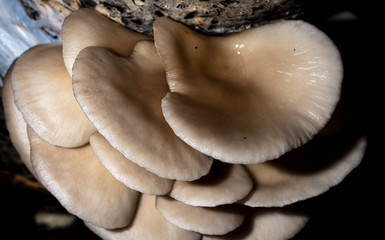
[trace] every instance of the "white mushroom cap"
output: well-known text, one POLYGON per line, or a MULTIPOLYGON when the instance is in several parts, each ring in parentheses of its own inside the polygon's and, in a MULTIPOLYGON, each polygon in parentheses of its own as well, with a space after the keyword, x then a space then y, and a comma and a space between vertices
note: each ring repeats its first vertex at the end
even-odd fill
POLYGON ((16 106, 14 100, 12 88, 11 84, 11 80, 12 72, 14 65, 12 65, 8 71, 3 81, 2 94, 2 101, 4 110, 4 114, 6 126, 8 130, 10 138, 15 148, 19 154, 21 159, 29 171, 35 176, 31 163, 30 156, 30 146, 27 133, 27 125, 21 113, 16 106))
POLYGON ((55 146, 48 143, 43 140, 30 128, 28 128, 28 133, 31 145, 31 162, 40 182, 54 195, 67 211, 77 216, 82 219, 100 227, 111 229, 114 228, 120 228, 128 225, 133 217, 135 212, 139 193, 127 187, 123 184, 115 179, 103 166, 98 160, 96 156, 93 152, 89 144, 76 148, 64 148, 55 146))
POLYGON ((190 182, 182 181, 175 181, 173 188, 169 195, 177 200, 193 206, 213 207, 219 205, 230 204, 242 199, 247 196, 253 187, 253 182, 248 173, 242 165, 233 165, 215 161, 211 168, 210 173, 195 181, 190 182))
POLYGON ((127 58, 117 55, 103 48, 89 47, 81 51, 73 67, 73 87, 75 96, 87 116, 99 131, 109 142, 115 148, 127 158, 142 167, 164 178, 190 181, 198 178, 208 173, 213 162, 212 158, 201 153, 192 148, 176 136, 164 119, 160 106, 161 100, 168 91, 164 70, 153 43, 149 41, 142 41, 137 43, 131 56, 127 58))
POLYGON ((63 56, 65 64, 69 74, 72 76, 72 68, 77 55, 84 48, 90 46, 98 46, 107 48, 112 51, 124 56, 129 56, 131 53, 134 46, 138 41, 148 39, 146 40, 152 39, 145 35, 134 32, 112 21, 93 10, 89 9, 79 9, 65 18, 62 28, 63 50, 63 56))
POLYGON ((202 240, 228 240, 232 239, 253 240, 283 240, 290 239, 302 229, 306 224, 309 218, 309 217, 301 213, 296 212, 286 208, 253 208, 249 210, 244 223, 236 230, 225 235, 219 236, 212 236, 204 235, 202 240))
POLYGON ((73 94, 72 85, 72 81, 65 68, 62 57, 62 46, 58 44, 46 44, 33 47, 22 54, 15 64, 11 81, 16 105, 21 112, 26 122, 38 135, 51 144, 64 147, 77 147, 86 144, 89 140, 90 135, 96 131, 95 127, 92 124, 87 118, 78 104, 73 94))
POLYGON ((94 152, 97 156, 100 161, 104 166, 115 178, 123 183, 130 188, 138 191, 144 193, 149 194, 162 195, 168 193, 171 189, 173 184, 172 180, 162 178, 150 172, 139 166, 123 156, 121 153, 111 146, 107 140, 99 133, 96 133, 91 136, 90 141, 91 146, 94 152))
POLYGON ((343 68, 338 50, 327 36, 313 26, 303 21, 283 21, 262 26, 237 34, 224 37, 212 37, 201 35, 178 23, 166 18, 158 18, 154 25, 154 37, 156 46, 166 71, 170 91, 162 101, 162 108, 165 118, 177 136, 196 149, 216 159, 231 163, 255 164, 273 159, 311 139, 327 122, 339 98, 343 68))
POLYGON ((201 235, 195 232, 182 229, 167 221, 155 208, 155 196, 142 194, 138 206, 137 212, 133 221, 129 226, 121 229, 109 230, 101 228, 89 223, 85 222, 86 226, 89 228, 103 239, 118 240, 138 239, 143 240, 152 240, 156 239, 165 240, 197 240, 201 239, 201 235))
POLYGON ((158 196, 156 199, 156 207, 159 211, 167 220, 181 228, 192 231, 198 232, 203 234, 218 235, 222 235, 234 230, 242 224, 246 214, 246 209, 242 206, 237 204, 225 205, 214 207, 199 207, 188 205, 167 196, 158 196))
POLYGON ((359 165, 365 152, 367 142, 366 137, 357 138, 348 134, 321 138, 316 138, 304 146, 286 154, 279 159, 270 162, 259 164, 246 166, 253 177, 255 181, 255 187, 251 192, 249 196, 241 202, 247 205, 254 207, 260 207, 281 206, 289 204, 321 194, 342 181, 355 167, 359 165))

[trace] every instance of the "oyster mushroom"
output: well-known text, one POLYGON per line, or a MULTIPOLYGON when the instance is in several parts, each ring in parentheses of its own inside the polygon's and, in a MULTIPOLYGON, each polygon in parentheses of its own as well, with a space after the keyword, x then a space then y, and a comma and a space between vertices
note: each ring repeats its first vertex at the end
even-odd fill
POLYGON ((222 240, 231 239, 254 240, 258 239, 281 240, 290 239, 303 228, 309 219, 309 217, 303 214, 287 208, 249 208, 248 214, 243 225, 235 230, 225 235, 220 236, 206 235, 203 236, 202 240, 222 240))
POLYGON ((98 227, 85 221, 85 225, 104 239, 122 240, 133 239, 143 239, 147 240, 158 239, 172 239, 195 240, 201 239, 201 234, 195 232, 182 229, 166 220, 155 207, 155 196, 151 195, 143 194, 140 199, 134 221, 127 227, 119 229, 110 230, 98 227))
POLYGON ((211 235, 223 235, 239 227, 244 221, 246 214, 246 209, 244 206, 236 204, 227 205, 223 205, 215 207, 199 207, 188 205, 167 196, 157 196, 156 201, 156 207, 163 216, 169 221, 179 227, 188 230, 211 235))
POLYGON ((243 165, 236 165, 226 164, 216 160, 211 168, 210 173, 195 181, 175 181, 172 189, 169 195, 177 200, 193 206, 210 207, 221 205, 234 203, 244 198, 249 194, 253 187, 253 182, 243 165))
POLYGON ((89 144, 76 148, 63 148, 52 145, 42 139, 30 128, 28 128, 28 134, 31 147, 31 160, 33 168, 40 182, 54 195, 67 211, 88 222, 90 222, 97 226, 109 229, 119 228, 127 226, 133 218, 135 211, 139 193, 127 187, 122 183, 116 180, 99 161, 93 151, 89 144))
POLYGON ((13 70, 11 80, 15 103, 22 114, 25 121, 40 137, 51 144, 64 147, 77 147, 85 144, 89 141, 89 137, 97 130, 87 118, 78 104, 73 94, 72 85, 72 81, 65 68, 62 56, 62 48, 60 44, 45 44, 36 46, 24 52, 16 62, 13 70))
POLYGON ((99 46, 104 47, 114 52, 124 56, 129 56, 131 53, 134 45, 141 40, 150 40, 151 38, 145 35, 131 31, 118 24, 113 22, 95 11, 88 9, 80 9, 68 15, 65 19, 62 26, 63 54, 65 65, 69 74, 72 76, 72 68, 76 57, 83 48, 90 46, 99 46))
POLYGON ((130 188, 138 191, 142 193, 149 194, 162 195, 168 193, 171 189, 174 181, 168 179, 162 178, 140 167, 136 164, 124 157, 121 153, 111 146, 107 140, 99 133, 94 133, 90 138, 90 143, 92 148, 94 152, 97 156, 100 161, 106 168, 115 178, 123 183, 130 188))
POLYGON ((308 23, 301 21, 283 21, 270 24, 225 37, 212 37, 198 34, 181 24, 166 18, 158 18, 154 24, 154 34, 155 44, 165 69, 170 90, 162 101, 162 108, 165 118, 177 136, 196 149, 216 159, 230 163, 255 164, 277 158, 284 153, 310 140, 327 122, 339 99, 342 76, 342 65, 338 49, 326 35, 308 23))
POLYGON ((4 111, 5 121, 7 129, 9 133, 10 138, 15 148, 19 154, 22 161, 30 172, 35 175, 31 162, 30 157, 30 146, 28 138, 27 129, 27 125, 21 113, 16 106, 14 100, 12 88, 11 83, 12 73, 14 66, 13 64, 8 71, 3 81, 2 94, 2 100, 4 111))
POLYGON ((87 116, 101 134, 107 139, 109 143, 131 161, 163 178, 191 181, 201 177, 209 172, 213 159, 193 149, 177 137, 165 121, 160 107, 161 101, 168 91, 164 70, 152 41, 142 41, 137 43, 131 56, 126 58, 113 53, 105 48, 89 47, 81 51, 76 59, 73 69, 73 83, 74 95, 87 116))
POLYGON ((307 144, 284 155, 280 158, 276 160, 254 165, 246 165, 246 167, 253 178, 255 183, 255 187, 251 192, 248 197, 241 201, 243 203, 249 206, 256 207, 266 207, 283 206, 321 194, 342 181, 346 175, 359 165, 365 152, 367 140, 365 136, 357 136, 345 133, 341 133, 336 135, 327 137, 319 137, 314 139, 307 144))

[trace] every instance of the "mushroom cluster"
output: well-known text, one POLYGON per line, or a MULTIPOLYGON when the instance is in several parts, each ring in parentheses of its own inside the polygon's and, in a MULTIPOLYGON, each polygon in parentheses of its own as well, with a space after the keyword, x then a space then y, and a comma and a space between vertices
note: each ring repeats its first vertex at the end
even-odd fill
POLYGON ((343 69, 338 49, 324 33, 308 23, 298 20, 280 21, 228 36, 205 36, 166 17, 161 17, 154 22, 154 38, 126 29, 89 9, 81 9, 66 17, 62 27, 63 44, 45 44, 36 46, 23 53, 7 73, 2 91, 6 120, 11 139, 28 169, 58 200, 71 213, 83 220, 88 228, 104 239, 285 239, 292 238, 306 223, 308 216, 290 209, 288 205, 320 194, 342 181, 345 176, 361 162, 366 144, 366 138, 334 129, 323 135, 319 134, 329 120, 339 100, 343 69))

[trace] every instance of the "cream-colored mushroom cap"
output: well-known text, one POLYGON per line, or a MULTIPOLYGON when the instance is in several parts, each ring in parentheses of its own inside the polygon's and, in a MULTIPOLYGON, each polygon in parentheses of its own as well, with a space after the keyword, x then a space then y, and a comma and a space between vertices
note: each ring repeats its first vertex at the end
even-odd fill
POLYGON ((246 214, 244 206, 235 204, 229 205, 223 205, 215 207, 199 207, 188 205, 167 196, 158 196, 156 199, 156 207, 165 218, 172 223, 184 229, 197 232, 204 234, 217 235, 222 235, 234 230, 242 224, 246 214))
POLYGON ((133 217, 135 212, 139 193, 127 187, 122 183, 116 180, 103 166, 98 160, 96 156, 93 152, 89 144, 76 148, 65 148, 54 146, 44 141, 30 128, 28 128, 28 133, 31 145, 31 162, 40 182, 54 195, 67 211, 77 216, 82 219, 100 227, 111 229, 114 228, 120 228, 128 225, 133 217))
POLYGON ((216 159, 231 163, 255 164, 273 159, 311 139, 326 123, 334 109, 339 98, 342 75, 342 64, 338 50, 329 38, 314 26, 302 21, 283 21, 262 26, 237 34, 224 37, 212 37, 201 35, 178 23, 166 18, 160 18, 155 21, 154 28, 155 44, 165 68, 170 91, 162 101, 162 108, 165 118, 177 136, 196 149, 216 159))
POLYGON ((316 138, 307 144, 284 155, 280 158, 270 162, 259 164, 246 166, 255 181, 255 187, 251 192, 249 196, 242 201, 244 204, 255 207, 262 207, 281 206, 289 204, 312 197, 316 196, 326 191, 331 187, 336 185, 342 181, 355 167, 359 165, 364 155, 366 147, 366 137, 358 137, 347 133, 334 136, 320 138, 316 138))
POLYGON ((296 235, 306 224, 309 218, 309 217, 301 213, 285 208, 250 208, 244 223, 236 230, 225 235, 219 236, 214 236, 204 235, 202 240, 228 240, 232 239, 253 240, 262 240, 266 239, 271 240, 285 240, 290 239, 296 235))
POLYGON ((11 80, 16 105, 22 114, 26 122, 38 135, 51 144, 64 147, 77 147, 87 143, 91 134, 97 130, 87 118, 74 97, 72 87, 72 81, 65 68, 62 57, 62 46, 59 44, 44 44, 31 48, 21 55, 20 58, 16 61, 11 80))
POLYGON ((90 141, 91 146, 94 152, 97 156, 100 161, 106 168, 115 178, 123 183, 130 188, 146 194, 162 195, 167 193, 172 189, 173 181, 168 179, 162 178, 150 172, 139 166, 123 156, 121 153, 111 146, 107 140, 99 133, 96 133, 91 136, 90 141))
POLYGON ((134 46, 138 41, 146 39, 148 40, 151 38, 145 35, 137 33, 127 29, 120 25, 110 20, 93 10, 82 8, 72 13, 64 19, 62 28, 63 54, 64 62, 69 74, 72 76, 72 68, 77 55, 84 48, 90 46, 98 46, 107 48, 112 51, 120 54, 126 56, 130 55, 134 46))
POLYGON ((142 167, 164 178, 183 180, 194 180, 208 173, 213 162, 212 158, 201 153, 192 148, 175 135, 164 119, 160 106, 161 100, 168 91, 164 70, 152 41, 142 41, 137 44, 131 56, 127 58, 117 55, 103 48, 89 47, 81 51, 75 62, 73 69, 73 87, 75 96, 85 113, 101 134, 107 139, 109 143, 127 158, 142 167))
POLYGON ((143 194, 140 198, 136 215, 132 223, 128 226, 121 229, 109 230, 97 227, 92 224, 85 222, 86 226, 102 238, 108 240, 126 240, 130 239, 151 240, 157 239, 162 240, 197 240, 201 239, 201 235, 195 232, 182 229, 167 221, 159 212, 155 207, 155 196, 143 194))
POLYGON ((186 181, 175 181, 172 189, 169 195, 177 200, 193 206, 213 207, 219 205, 230 204, 242 199, 247 196, 253 187, 253 182, 248 173, 242 165, 233 165, 215 161, 211 168, 210 173, 195 181, 188 182, 186 181))
POLYGON ((29 171, 35 176, 30 159, 30 146, 27 133, 27 125, 21 113, 17 108, 14 101, 13 93, 11 83, 11 77, 13 68, 13 64, 8 71, 3 81, 2 94, 2 101, 4 110, 4 114, 6 126, 9 133, 9 136, 15 148, 19 154, 21 159, 29 171))

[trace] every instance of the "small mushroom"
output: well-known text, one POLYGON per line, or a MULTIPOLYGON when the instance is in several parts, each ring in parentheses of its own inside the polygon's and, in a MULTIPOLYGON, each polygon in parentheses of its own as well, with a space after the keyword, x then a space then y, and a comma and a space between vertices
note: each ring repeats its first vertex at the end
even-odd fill
POLYGON ((307 144, 284 155, 280 158, 276 160, 260 164, 246 166, 255 182, 255 187, 251 192, 248 197, 241 202, 253 207, 262 207, 283 206, 321 194, 342 181, 354 168, 360 164, 366 149, 366 137, 359 137, 345 133, 334 136, 315 138, 307 144))
POLYGON ((156 207, 159 211, 167 220, 181 228, 199 233, 213 235, 222 235, 234 230, 242 224, 246 215, 246 209, 242 206, 237 204, 225 205, 214 207, 199 207, 188 205, 167 196, 157 196, 156 201, 156 207))
POLYGON ((177 136, 196 149, 216 159, 230 163, 255 164, 277 158, 286 152, 308 141, 326 124, 339 99, 343 68, 338 50, 325 34, 308 23, 301 21, 281 21, 251 29, 238 34, 222 37, 212 37, 199 34, 179 23, 164 17, 156 20, 154 24, 154 34, 155 44, 165 69, 170 90, 162 101, 162 108, 165 118, 177 136))
POLYGON ((97 156, 100 161, 104 166, 115 178, 123 183, 130 188, 143 193, 148 194, 162 195, 168 193, 171 189, 173 184, 172 180, 162 178, 140 167, 136 164, 124 157, 121 153, 111 146, 107 140, 99 133, 94 133, 90 138, 90 143, 92 148, 94 152, 97 156))
POLYGON ((191 181, 201 177, 209 172, 213 159, 192 148, 176 136, 164 119, 160 106, 161 100, 168 91, 164 70, 152 41, 142 41, 137 43, 131 57, 123 57, 113 53, 105 48, 89 47, 81 51, 76 60, 73 69, 73 84, 74 94, 80 105, 89 119, 114 148, 120 152, 128 159, 151 172, 163 178, 191 181))
POLYGON ((100 227, 111 229, 124 227, 129 224, 135 213, 137 201, 139 193, 127 187, 123 184, 115 179, 103 166, 97 158, 89 144, 76 148, 63 148, 52 145, 42 139, 28 126, 28 134, 31 147, 31 160, 33 168, 39 180, 58 200, 68 212, 77 216, 82 219, 100 227))
POLYGON ((85 225, 98 235, 104 239, 122 240, 133 239, 154 240, 152 239, 187 240, 197 240, 201 239, 201 234, 194 232, 182 229, 167 221, 155 208, 155 196, 143 194, 140 198, 136 215, 132 223, 127 227, 119 229, 110 230, 98 227, 85 221, 85 225))
POLYGON ((242 199, 249 194, 253 187, 253 182, 248 173, 242 165, 234 165, 223 163, 216 160, 211 168, 210 173, 195 181, 188 182, 186 181, 175 181, 172 189, 169 195, 175 199, 189 205, 205 207, 212 207, 226 204, 230 204, 242 199))
POLYGON ((8 71, 3 81, 2 94, 2 101, 4 110, 4 114, 6 126, 9 133, 10 138, 15 148, 19 154, 21 159, 29 171, 35 176, 31 163, 30 156, 30 146, 27 133, 27 125, 21 113, 16 106, 14 100, 12 88, 11 84, 12 72, 14 65, 12 65, 8 71))
POLYGON ((214 236, 204 235, 202 240, 228 240, 232 239, 253 240, 261 239, 278 240, 283 240, 290 239, 304 227, 310 218, 304 214, 297 212, 287 208, 250 208, 244 223, 240 227, 226 235, 218 236, 214 236))
POLYGON ((97 130, 87 118, 78 104, 73 94, 72 85, 72 81, 65 68, 62 56, 62 48, 60 44, 44 44, 33 47, 22 54, 15 64, 12 74, 11 82, 16 105, 22 114, 25 121, 40 137, 51 144, 64 147, 77 147, 85 144, 89 141, 89 137, 97 130))
POLYGON ((90 46, 97 46, 104 47, 114 52, 124 56, 128 56, 130 55, 135 44, 141 40, 150 40, 151 38, 145 35, 131 31, 116 23, 115 23, 93 10, 83 8, 85 9, 80 9, 72 13, 64 20, 62 28, 63 52, 63 58, 68 72, 72 77, 72 68, 76 57, 83 48, 90 46))

